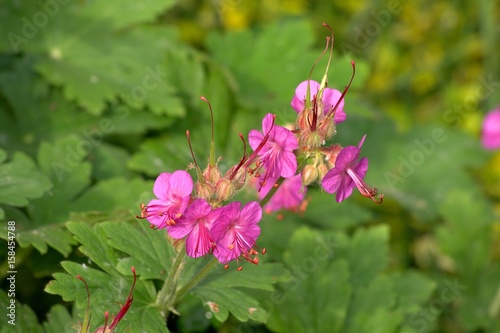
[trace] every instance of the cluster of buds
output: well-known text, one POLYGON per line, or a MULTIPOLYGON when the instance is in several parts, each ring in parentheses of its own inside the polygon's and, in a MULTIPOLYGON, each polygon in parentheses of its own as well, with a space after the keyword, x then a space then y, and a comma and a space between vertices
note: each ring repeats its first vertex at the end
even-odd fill
MULTIPOLYGON (((156 179, 153 190, 156 197, 146 205, 142 204, 139 218, 148 219, 153 229, 165 229, 172 239, 185 239, 187 254, 194 258, 213 254, 226 268, 231 260, 244 260, 258 265, 258 255, 266 252, 257 248, 256 241, 260 233, 259 223, 263 209, 268 212, 284 209, 295 210, 305 209, 307 186, 317 183, 328 193, 336 193, 336 201, 341 202, 352 194, 353 189, 357 187, 362 195, 378 203, 382 203, 383 195, 378 195, 376 188, 368 186, 363 180, 368 168, 368 159, 358 157, 365 137, 355 146, 342 147, 337 144, 324 146, 336 133, 336 125, 346 119, 344 109, 344 98, 355 75, 355 65, 352 61, 353 73, 350 81, 342 93, 327 87, 327 78, 326 72, 321 83, 309 79, 299 84, 291 103, 298 115, 294 130, 276 124, 276 116, 268 113, 262 121, 262 130, 251 130, 248 136, 248 142, 253 152, 246 154, 247 143, 240 133, 243 144, 243 154, 239 162, 223 173, 218 165, 221 158, 215 159, 213 115, 212 109, 205 97, 200 98, 209 105, 212 122, 212 135, 208 166, 202 170, 198 165, 191 146, 190 133, 186 132, 193 160, 189 168, 195 170, 197 177, 196 183, 186 170, 178 170, 172 173, 164 172, 156 179), (248 184, 252 184, 258 189, 260 202, 254 201, 244 204, 232 200, 236 192, 248 184)), ((327 73, 333 48, 333 33, 327 39, 325 51, 330 50, 327 73)))

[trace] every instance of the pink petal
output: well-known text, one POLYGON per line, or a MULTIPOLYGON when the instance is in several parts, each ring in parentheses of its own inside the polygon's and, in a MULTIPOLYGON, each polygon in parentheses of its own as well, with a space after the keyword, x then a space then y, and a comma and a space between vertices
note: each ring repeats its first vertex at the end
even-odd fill
POLYGON ((254 151, 255 151, 262 141, 264 137, 264 135, 260 132, 256 130, 251 130, 249 133, 249 144, 254 151))
POLYGON ((173 238, 176 239, 181 239, 185 237, 186 235, 190 234, 193 229, 195 224, 196 224, 196 220, 189 219, 184 217, 181 217, 181 218, 177 220, 175 224, 167 227, 168 234, 173 238))
POLYGON ((345 173, 341 170, 335 168, 333 169, 332 169, 326 174, 322 180, 322 186, 324 190, 328 193, 332 194, 338 190, 342 182, 342 179, 345 175, 345 173))
POLYGON ((284 150, 288 150, 290 151, 294 150, 298 148, 298 141, 294 134, 289 130, 285 128, 280 126, 276 126, 276 130, 273 138, 276 143, 284 150))
POLYGON ((362 179, 364 179, 368 169, 368 159, 365 157, 359 161, 353 169, 359 176, 362 179))
POLYGON ((366 134, 365 134, 360 141, 358 145, 359 150, 361 150, 361 149, 366 137, 366 134))
POLYGON ((170 189, 170 180, 171 174, 166 172, 164 172, 159 175, 155 181, 153 189, 153 192, 157 198, 165 200, 169 198, 168 193, 170 189))
POLYGON ((347 117, 345 112, 341 109, 337 109, 337 110, 334 116, 334 120, 335 124, 341 123, 341 122, 345 121, 347 117))
POLYGON ((147 206, 148 208, 148 213, 147 220, 153 225, 157 227, 160 227, 160 225, 163 229, 165 227, 164 223, 167 218, 168 218, 165 213, 167 209, 165 205, 165 201, 157 199, 154 199, 149 202, 147 206))
POLYGON ((339 204, 341 202, 351 195, 355 186, 353 180, 352 182, 351 178, 346 175, 345 176, 341 178, 341 183, 338 190, 337 189, 336 200, 339 204))
MULTIPOLYGON (((324 108, 324 113, 326 114, 331 111, 331 110, 336 104, 339 100, 342 95, 343 94, 339 91, 335 89, 329 88, 324 88, 322 99, 324 108)), ((337 108, 337 113, 339 110, 343 110, 344 104, 344 100, 342 100, 339 104, 337 108)))
POLYGON ((171 175, 170 180, 170 191, 175 194, 181 197, 189 197, 193 190, 193 181, 189 173, 183 170, 177 170, 171 175))
POLYGON ((359 148, 355 146, 347 146, 342 149, 339 153, 335 162, 335 169, 343 170, 350 164, 357 160, 359 156, 359 148))
POLYGON ((204 256, 210 252, 212 242, 209 231, 204 222, 198 222, 194 227, 189 235, 186 240, 186 251, 189 256, 193 258, 204 256))
POLYGON ((500 148, 500 109, 498 109, 488 113, 483 122, 483 128, 481 140, 482 144, 484 148, 493 150, 494 149, 500 148))
POLYGON ((278 160, 281 162, 281 171, 280 175, 285 178, 288 178, 294 176, 297 169, 297 161, 296 157, 293 153, 289 152, 283 152, 278 160))
POLYGON ((266 135, 271 129, 274 123, 274 115, 270 113, 269 113, 263 118, 262 123, 262 131, 263 135, 266 135))
POLYGON ((317 93, 319 89, 320 85, 319 83, 313 80, 307 80, 302 82, 296 87, 295 94, 292 100, 291 104, 293 108, 294 108, 296 112, 301 112, 304 108, 304 103, 306 96, 308 83, 309 81, 310 89, 310 98, 312 99, 317 93))
POLYGON ((239 220, 244 226, 248 227, 253 224, 257 224, 262 218, 262 210, 260 204, 255 201, 246 204, 241 211, 239 218, 239 220))

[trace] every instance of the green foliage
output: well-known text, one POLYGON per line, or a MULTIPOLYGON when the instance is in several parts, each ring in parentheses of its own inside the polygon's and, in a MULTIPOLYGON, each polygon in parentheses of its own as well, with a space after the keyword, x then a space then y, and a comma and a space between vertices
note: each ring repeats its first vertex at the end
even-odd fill
MULTIPOLYGON (((15 296, 9 295, 7 279, 0 290, 0 306, 5 309, 12 299, 16 300, 16 327, 7 323, 8 317, 0 317, 0 332, 72 332, 82 322, 87 301, 85 285, 74 276, 80 275, 89 283, 93 331, 104 322, 105 311, 116 315, 126 300, 133 280, 131 266, 137 270, 138 278, 132 306, 118 326, 116 332, 271 332, 500 332, 500 248, 499 205, 495 180, 500 172, 498 155, 488 155, 478 141, 482 114, 498 104, 498 41, 495 37, 494 2, 402 2, 395 12, 390 1, 364 3, 337 1, 231 1, 177 2, 169 0, 56 1, 2 1, 0 12, 0 238, 10 240, 6 221, 15 221, 16 267, 19 273, 15 296), (351 60, 357 64, 353 84, 345 98, 346 122, 337 125, 336 144, 355 145, 367 134, 361 155, 370 158, 365 181, 386 195, 381 207, 355 193, 341 205, 319 188, 307 190, 308 210, 267 215, 260 223, 261 233, 256 244, 267 249, 258 266, 239 262, 243 270, 223 270, 212 258, 181 258, 182 244, 168 239, 164 231, 151 229, 146 221, 134 218, 152 197, 153 182, 159 173, 187 169, 192 159, 185 132, 189 129, 192 148, 202 169, 208 160, 211 132, 209 106, 199 98, 204 95, 213 107, 216 152, 222 172, 239 162, 244 153, 239 133, 248 141, 248 132, 261 126, 262 115, 275 113, 277 125, 293 124, 297 114, 289 105, 297 83, 306 80, 317 59, 311 79, 321 82, 328 56, 320 58, 329 31, 321 26, 322 20, 331 25, 336 35, 328 85, 342 91, 352 75, 351 60), (173 271, 176 283, 170 308, 161 308, 157 294, 173 271), (54 278, 45 288, 53 299, 43 303, 36 288, 50 275, 54 278)), ((255 190, 237 194, 242 201, 256 200, 255 190)), ((0 267, 8 267, 10 257, 0 250, 0 267)))
MULTIPOLYGON (((13 155, 11 160, 7 162, 7 153, 0 149, 0 204, 4 204, 18 207, 22 207, 28 204, 28 199, 40 198, 52 185, 50 180, 42 173, 38 169, 32 160, 27 156, 20 152, 13 155)), ((0 207, 0 218, 3 218, 5 212, 0 207)))
POLYGON ((277 332, 362 332, 374 331, 381 332, 399 332, 404 325, 404 316, 411 313, 429 297, 435 286, 432 281, 419 273, 411 271, 400 273, 382 273, 388 266, 387 240, 389 230, 382 226, 359 231, 349 238, 343 233, 320 233, 305 227, 299 229, 292 235, 284 261, 292 272, 292 278, 289 283, 283 285, 282 294, 275 297, 275 310, 268 325, 277 332))

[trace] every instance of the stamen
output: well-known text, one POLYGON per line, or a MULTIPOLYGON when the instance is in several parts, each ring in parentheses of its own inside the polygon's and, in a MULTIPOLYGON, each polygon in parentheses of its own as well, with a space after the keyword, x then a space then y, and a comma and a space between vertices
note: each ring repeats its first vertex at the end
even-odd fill
POLYGON ((377 188, 368 186, 359 176, 355 171, 350 168, 347 168, 346 171, 347 173, 351 178, 354 182, 359 191, 362 195, 371 199, 376 203, 380 205, 383 201, 384 195, 382 194, 377 195, 378 193, 377 188), (377 197, 378 199, 374 198, 377 197))

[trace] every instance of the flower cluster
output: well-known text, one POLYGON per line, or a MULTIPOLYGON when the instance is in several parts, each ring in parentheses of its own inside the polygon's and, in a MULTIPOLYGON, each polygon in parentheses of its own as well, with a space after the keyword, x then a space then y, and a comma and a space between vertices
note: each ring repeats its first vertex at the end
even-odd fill
MULTIPOLYGON (((156 180, 153 190, 156 198, 142 206, 141 217, 147 219, 155 229, 165 229, 172 239, 185 239, 187 255, 195 258, 212 254, 227 267, 229 261, 242 259, 257 264, 259 252, 256 248, 256 241, 260 233, 258 224, 262 217, 262 211, 271 212, 286 209, 296 211, 304 209, 307 203, 306 192, 308 186, 318 184, 328 193, 336 193, 336 201, 341 202, 351 195, 355 186, 365 196, 378 203, 382 203, 383 195, 378 195, 376 188, 368 186, 363 180, 368 170, 368 158, 359 158, 365 135, 357 146, 340 147, 337 143, 326 147, 326 143, 335 136, 337 124, 346 120, 344 109, 344 98, 354 77, 355 67, 352 61, 353 75, 343 92, 327 87, 326 72, 321 83, 308 79, 297 86, 290 105, 298 114, 294 128, 290 129, 276 125, 276 115, 266 114, 262 121, 262 130, 251 130, 248 136, 249 145, 254 152, 246 154, 246 142, 241 134, 245 150, 239 162, 223 174, 214 155, 213 118, 212 114, 212 136, 209 163, 203 171, 199 167, 193 154, 194 166, 197 177, 196 184, 187 171, 179 170, 172 173, 162 173, 156 180), (247 180, 252 180, 259 193, 260 202, 253 201, 244 205, 240 202, 231 201, 236 192, 247 184, 247 180)), ((330 50, 327 73, 332 53, 333 35, 327 38, 327 46, 330 50)))

